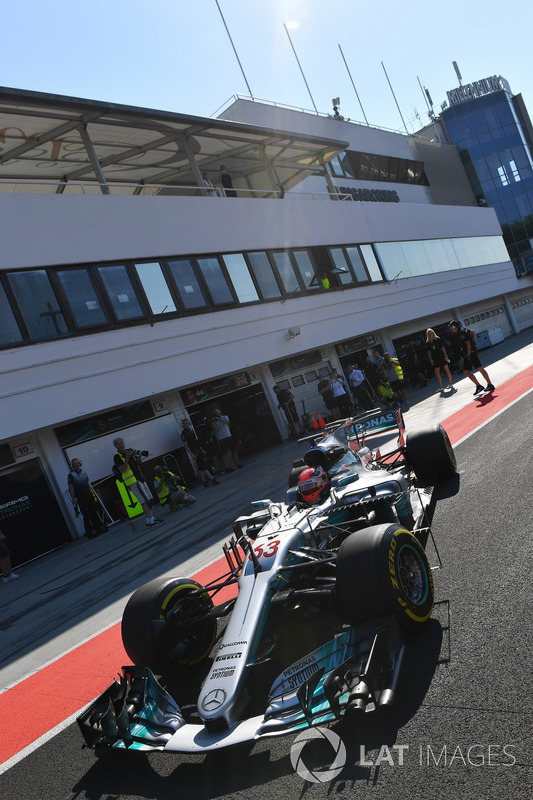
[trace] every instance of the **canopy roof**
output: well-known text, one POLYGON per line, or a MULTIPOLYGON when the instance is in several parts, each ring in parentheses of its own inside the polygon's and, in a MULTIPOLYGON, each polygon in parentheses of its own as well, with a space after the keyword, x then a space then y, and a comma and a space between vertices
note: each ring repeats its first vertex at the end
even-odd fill
POLYGON ((139 192, 143 184, 200 185, 200 173, 207 171, 214 183, 222 163, 230 172, 236 185, 251 188, 289 189, 315 170, 324 171, 324 163, 347 148, 348 143, 228 121, 0 87, 0 191, 20 191, 19 181, 44 182, 37 190, 47 192, 68 191, 70 182, 93 183, 96 191, 102 191, 102 184, 123 184, 124 192, 139 192))

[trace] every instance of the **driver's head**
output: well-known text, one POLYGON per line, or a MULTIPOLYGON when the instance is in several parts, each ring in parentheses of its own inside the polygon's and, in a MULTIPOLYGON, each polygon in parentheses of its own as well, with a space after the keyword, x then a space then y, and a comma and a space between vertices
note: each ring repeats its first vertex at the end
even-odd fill
POLYGON ((303 501, 310 505, 322 504, 329 494, 330 489, 328 476, 324 468, 320 466, 305 468, 300 474, 298 480, 298 487, 299 493, 303 501))

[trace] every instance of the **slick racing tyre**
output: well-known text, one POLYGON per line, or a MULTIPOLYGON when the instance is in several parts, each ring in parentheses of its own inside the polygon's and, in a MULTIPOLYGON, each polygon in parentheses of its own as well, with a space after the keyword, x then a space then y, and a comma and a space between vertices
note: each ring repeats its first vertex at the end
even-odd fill
POLYGON ((355 625, 373 619, 395 614, 399 624, 405 629, 415 629, 427 622, 432 612, 434 596, 433 577, 424 551, 420 543, 410 531, 396 524, 382 524, 359 530, 351 534, 339 547, 336 565, 336 593, 341 614, 348 624, 355 625))
POLYGON ((453 476, 458 471, 454 451, 446 432, 439 424, 431 428, 413 432, 407 434, 405 446, 406 452, 406 460, 415 473, 417 479, 422 483, 428 483, 434 480, 444 480, 453 476))
POLYGON ((192 666, 199 663, 209 655, 215 639, 217 627, 216 619, 201 620, 195 625, 194 618, 201 618, 214 607, 208 592, 197 592, 203 587, 194 580, 181 578, 157 578, 136 590, 127 603, 122 618, 122 639, 125 650, 135 665, 147 666, 158 675, 172 668, 192 666))

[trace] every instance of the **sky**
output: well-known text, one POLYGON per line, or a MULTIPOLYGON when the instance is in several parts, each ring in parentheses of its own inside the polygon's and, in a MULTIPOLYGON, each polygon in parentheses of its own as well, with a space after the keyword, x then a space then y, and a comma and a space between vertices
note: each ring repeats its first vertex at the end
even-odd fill
POLYGON ((420 84, 429 90, 437 114, 448 90, 460 85, 452 63, 457 62, 464 84, 494 75, 506 77, 514 94, 521 94, 533 118, 533 73, 530 54, 533 7, 531 0, 511 0, 509 7, 494 0, 449 0, 439 3, 428 0, 261 0, 217 0, 166 0, 91 0, 83 5, 77 0, 54 0, 53 4, 27 0, 21 5, 0 0, 3 33, 0 82, 2 86, 203 116, 216 116, 237 93, 294 107, 332 114, 332 99, 340 96, 340 113, 347 119, 411 133, 428 123, 428 107, 420 84), (240 62, 240 67, 220 12, 220 7, 240 62))

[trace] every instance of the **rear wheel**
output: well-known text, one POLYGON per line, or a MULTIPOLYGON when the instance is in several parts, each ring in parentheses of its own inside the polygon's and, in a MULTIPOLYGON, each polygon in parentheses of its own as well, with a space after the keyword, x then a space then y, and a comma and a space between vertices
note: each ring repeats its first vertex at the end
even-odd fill
POLYGON ((420 482, 427 483, 433 480, 444 480, 453 476, 457 471, 456 459, 451 443, 445 430, 439 424, 432 428, 413 432, 407 434, 405 443, 406 459, 420 482))
POLYGON ((203 587, 193 579, 175 578, 157 578, 136 590, 126 605, 122 619, 122 639, 126 652, 134 664, 150 667, 155 673, 160 674, 174 667, 191 666, 199 663, 209 655, 215 639, 217 627, 216 619, 201 620, 195 624, 194 620, 203 616, 214 607, 208 592, 199 592, 203 587))
POLYGON ((415 629, 424 624, 430 618, 434 599, 433 577, 424 551, 418 540, 410 531, 395 524, 383 524, 356 531, 345 540, 339 549, 336 566, 336 586, 338 602, 343 618, 350 624, 355 625, 372 619, 395 614, 400 625, 406 629, 415 629))

